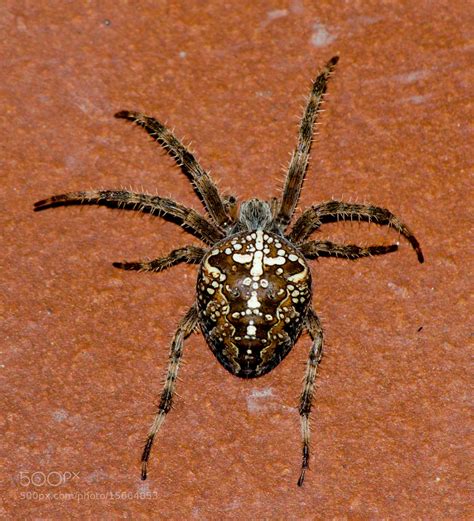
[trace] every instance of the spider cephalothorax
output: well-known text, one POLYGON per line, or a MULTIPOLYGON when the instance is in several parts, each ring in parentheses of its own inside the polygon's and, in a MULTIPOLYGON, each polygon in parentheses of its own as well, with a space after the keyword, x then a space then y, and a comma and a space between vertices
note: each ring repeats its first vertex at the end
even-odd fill
POLYGON ((143 271, 161 271, 182 262, 199 264, 196 301, 180 321, 171 346, 169 366, 157 413, 149 434, 142 456, 142 479, 146 479, 148 461, 153 441, 171 407, 184 340, 199 326, 216 358, 230 373, 243 378, 259 377, 271 371, 291 350, 300 334, 306 329, 312 339, 299 407, 303 438, 302 465, 298 485, 302 485, 309 460, 309 419, 317 368, 322 356, 323 334, 320 322, 311 305, 311 274, 307 261, 320 257, 337 257, 354 260, 364 257, 397 251, 398 245, 362 247, 308 239, 324 223, 356 219, 392 227, 408 240, 422 263, 423 257, 418 241, 407 227, 389 211, 379 207, 331 200, 307 208, 288 231, 298 201, 308 162, 314 126, 326 90, 327 82, 338 60, 334 56, 315 80, 301 121, 297 145, 290 161, 282 196, 268 201, 253 199, 243 202, 238 208, 235 197, 223 197, 209 175, 183 145, 163 124, 138 112, 121 111, 115 115, 140 125, 171 154, 191 180, 205 207, 208 217, 167 198, 120 190, 101 190, 65 193, 35 203, 35 210, 71 204, 93 204, 127 208, 159 215, 174 222, 180 222, 187 231, 201 239, 207 247, 188 246, 174 250, 168 255, 148 262, 113 263, 116 268, 143 271))

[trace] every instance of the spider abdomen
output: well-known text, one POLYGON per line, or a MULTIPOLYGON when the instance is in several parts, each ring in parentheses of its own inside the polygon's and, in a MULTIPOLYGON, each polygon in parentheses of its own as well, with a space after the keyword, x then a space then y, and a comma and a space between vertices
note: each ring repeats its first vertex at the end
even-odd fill
POLYGON ((245 378, 258 377, 270 371, 283 359, 293 346, 301 332, 311 299, 311 278, 309 268, 302 254, 283 237, 263 230, 243 232, 219 241, 204 257, 200 266, 197 283, 197 300, 200 325, 209 346, 221 364, 234 375, 245 378))

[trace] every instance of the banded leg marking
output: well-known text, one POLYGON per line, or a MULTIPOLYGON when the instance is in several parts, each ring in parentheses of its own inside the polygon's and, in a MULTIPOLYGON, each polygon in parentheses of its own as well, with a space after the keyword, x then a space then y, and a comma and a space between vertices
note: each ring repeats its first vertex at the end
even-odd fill
POLYGON ((371 222, 383 226, 389 226, 393 228, 397 231, 409 242, 416 253, 420 263, 424 262, 424 258, 419 243, 409 228, 393 214, 388 210, 377 206, 369 205, 347 203, 340 201, 329 201, 311 207, 304 211, 302 215, 298 218, 288 236, 289 240, 296 244, 300 244, 305 241, 309 236, 323 224, 340 221, 355 220, 366 222, 371 222))
POLYGON ((321 324, 315 312, 310 309, 306 319, 306 328, 312 340, 312 344, 310 350, 306 368, 303 391, 300 398, 299 411, 301 422, 302 444, 302 461, 301 472, 297 484, 302 487, 305 476, 305 471, 309 468, 310 446, 310 432, 309 417, 311 409, 318 366, 322 358, 323 352, 323 332, 321 324))
POLYGON ((148 435, 141 459, 142 463, 141 479, 146 481, 148 461, 155 436, 161 427, 167 415, 171 408, 175 392, 175 386, 180 362, 183 350, 184 340, 192 334, 198 323, 198 316, 195 303, 188 311, 180 321, 172 342, 170 350, 169 363, 164 387, 162 393, 157 413, 148 435))
POLYGON ((184 262, 190 264, 198 264, 206 253, 205 249, 193 246, 187 246, 172 251, 166 256, 149 261, 127 262, 114 262, 113 266, 120 269, 140 271, 144 272, 148 271, 157 272, 163 271, 171 267, 184 262))
POLYGON ((323 71, 318 75, 313 84, 311 93, 308 99, 306 107, 300 125, 297 145, 292 155, 288 169, 279 210, 275 220, 277 225, 282 228, 286 227, 290 221, 292 217, 299 199, 302 186, 307 168, 314 130, 314 126, 318 116, 321 111, 321 105, 325 93, 327 89, 327 83, 329 78, 334 70, 339 58, 335 55, 326 65, 323 71))
POLYGON ((333 257, 351 260, 356 260, 365 257, 376 255, 381 255, 393 252, 398 250, 398 245, 394 244, 387 246, 373 246, 363 247, 351 244, 346 245, 333 243, 329 241, 309 241, 299 246, 299 248, 303 254, 308 259, 314 259, 320 257, 333 257))
POLYGON ((94 190, 73 192, 53 196, 35 203, 34 210, 41 211, 50 208, 61 206, 86 204, 91 205, 103 205, 114 208, 124 208, 147 213, 159 215, 167 220, 178 220, 185 228, 208 244, 213 244, 224 237, 224 232, 197 212, 168 198, 120 190, 94 190))
POLYGON ((155 119, 139 112, 121 111, 115 114, 115 117, 128 120, 144 128, 150 136, 162 146, 191 179, 204 204, 207 211, 214 221, 220 226, 227 227, 232 221, 226 211, 225 202, 221 197, 217 188, 210 176, 201 166, 194 156, 173 134, 167 127, 155 119))

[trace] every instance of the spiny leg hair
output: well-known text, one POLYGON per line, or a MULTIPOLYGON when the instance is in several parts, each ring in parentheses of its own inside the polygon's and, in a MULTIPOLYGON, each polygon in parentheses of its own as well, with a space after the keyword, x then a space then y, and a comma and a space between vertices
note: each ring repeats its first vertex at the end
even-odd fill
POLYGON ((226 211, 225 203, 220 195, 216 186, 208 173, 203 169, 194 156, 172 133, 167 127, 155 119, 138 112, 125 111, 121 111, 115 114, 115 117, 131 121, 144 128, 150 136, 160 144, 170 155, 191 179, 204 204, 207 211, 214 221, 220 226, 226 227, 231 224, 231 220, 226 211))
POLYGON ((372 222, 376 224, 388 226, 393 228, 406 238, 416 252, 419 262, 423 264, 424 258, 420 245, 410 229, 393 214, 389 210, 371 205, 355 204, 338 201, 329 201, 311 207, 305 210, 295 223, 287 237, 292 242, 299 245, 303 242, 316 230, 323 224, 341 221, 355 220, 367 222, 372 222))
POLYGON ((319 257, 333 257, 354 260, 375 255, 381 255, 393 252, 398 250, 398 245, 394 244, 387 246, 373 246, 363 247, 351 244, 338 244, 328 241, 309 241, 299 246, 300 250, 307 259, 315 259, 319 257))
POLYGON ((327 82, 337 63, 339 58, 336 56, 330 59, 324 69, 315 80, 300 125, 297 145, 292 155, 289 166, 281 199, 281 203, 276 220, 277 226, 283 229, 289 224, 294 213, 300 194, 308 164, 310 151, 313 138, 314 126, 317 118, 321 110, 321 104, 325 93, 327 89, 327 82))
POLYGON ((170 199, 151 195, 119 190, 94 190, 74 192, 58 195, 34 203, 34 210, 39 211, 50 208, 60 206, 86 204, 93 205, 103 205, 114 208, 125 208, 152 214, 157 214, 168 220, 178 220, 186 230, 195 235, 208 244, 213 244, 224 237, 224 232, 193 209, 188 208, 170 199))
POLYGON ((188 246, 171 251, 167 256, 148 261, 130 262, 113 262, 114 267, 126 270, 132 270, 146 272, 146 271, 157 272, 163 271, 167 269, 183 262, 190 264, 198 264, 202 259, 206 252, 204 249, 193 246, 188 246))
POLYGON ((170 350, 169 363, 164 386, 155 418, 148 435, 141 459, 142 463, 141 480, 147 479, 147 467, 150 454, 154 439, 172 406, 179 366, 183 350, 184 340, 192 334, 198 324, 198 317, 196 305, 194 304, 183 317, 179 323, 173 339, 170 350))
POLYGON ((305 321, 305 326, 312 340, 312 344, 309 353, 304 380, 303 391, 300 398, 299 411, 301 422, 302 444, 302 461, 301 472, 297 484, 302 487, 306 471, 309 467, 310 447, 310 430, 309 417, 311 409, 318 366, 323 356, 323 330, 319 319, 314 311, 310 308, 305 321))

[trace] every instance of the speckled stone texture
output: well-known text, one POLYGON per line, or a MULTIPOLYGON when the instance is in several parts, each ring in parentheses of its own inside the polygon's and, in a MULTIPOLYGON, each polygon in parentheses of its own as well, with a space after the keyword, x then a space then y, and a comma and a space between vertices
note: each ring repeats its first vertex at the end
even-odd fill
MULTIPOLYGON (((464 1, 425 2, 246 1, 236 2, 21 2, 5 0, 0 8, 2 76, 1 261, 2 285, 2 504, 0 514, 9 519, 473 519, 468 499, 468 379, 469 310, 468 287, 469 182, 469 80, 472 75, 468 39, 472 23, 464 1), (297 403, 310 339, 303 337, 282 364, 263 378, 247 382, 231 376, 217 362, 199 334, 188 340, 178 388, 179 398, 153 449, 148 482, 139 480, 139 457, 162 385, 170 339, 179 318, 193 301, 196 267, 182 265, 162 274, 141 274, 113 269, 111 262, 157 257, 188 243, 198 244, 178 227, 155 218, 94 207, 61 208, 33 214, 32 202, 50 195, 78 189, 132 187, 171 197, 200 210, 200 204, 183 174, 144 132, 112 117, 120 109, 139 109, 167 122, 193 149, 225 193, 265 197, 277 195, 295 138, 303 100, 317 71, 334 54, 341 55, 313 152, 300 207, 336 197, 388 207, 412 227, 424 250, 427 262, 421 266, 405 241, 397 254, 354 262, 324 259, 313 263, 314 306, 323 318, 327 345, 313 411, 311 468, 303 488, 296 488, 300 462, 300 436, 297 403)), ((392 243, 398 235, 375 226, 342 224, 327 226, 318 237, 365 244, 392 243)))

